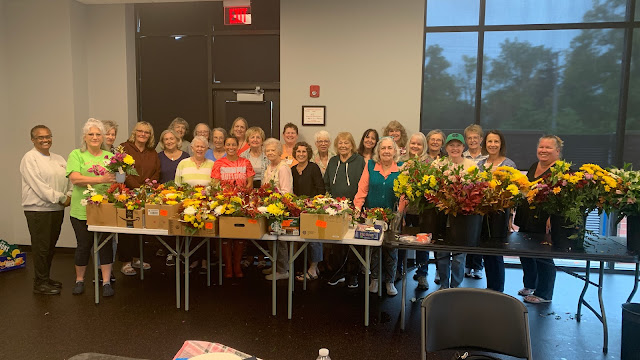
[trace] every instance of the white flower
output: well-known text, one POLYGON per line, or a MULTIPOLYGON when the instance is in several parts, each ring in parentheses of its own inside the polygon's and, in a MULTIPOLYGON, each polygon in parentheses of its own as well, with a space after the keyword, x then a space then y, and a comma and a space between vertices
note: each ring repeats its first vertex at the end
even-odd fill
POLYGON ((81 199, 80 204, 83 206, 87 206, 88 202, 87 199, 81 199))
POLYGON ((214 214, 217 216, 223 215, 222 214, 222 213, 224 206, 222 205, 217 206, 214 210, 214 214))
POLYGON ((83 193, 85 195, 89 194, 90 190, 88 189, 86 190, 84 190, 83 193))
POLYGON ((330 207, 326 209, 327 214, 330 215, 336 215, 337 213, 337 211, 333 208, 330 207))
POLYGON ((104 167, 105 166, 111 165, 110 164, 110 160, 108 159, 107 159, 103 160, 104 167))
POLYGON ((194 215, 198 212, 197 211, 194 207, 190 206, 184 209, 184 214, 187 215, 194 215))
POLYGON ((257 209, 260 213, 264 214, 268 212, 267 209, 267 207, 263 206, 259 207, 257 209))

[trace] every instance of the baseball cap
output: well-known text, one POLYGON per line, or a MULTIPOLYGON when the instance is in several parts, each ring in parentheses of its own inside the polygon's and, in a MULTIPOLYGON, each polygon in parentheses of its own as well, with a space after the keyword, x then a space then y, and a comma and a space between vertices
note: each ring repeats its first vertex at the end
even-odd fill
POLYGON ((463 135, 462 135, 459 133, 452 133, 448 135, 445 142, 445 145, 454 140, 460 141, 463 145, 466 145, 463 135))

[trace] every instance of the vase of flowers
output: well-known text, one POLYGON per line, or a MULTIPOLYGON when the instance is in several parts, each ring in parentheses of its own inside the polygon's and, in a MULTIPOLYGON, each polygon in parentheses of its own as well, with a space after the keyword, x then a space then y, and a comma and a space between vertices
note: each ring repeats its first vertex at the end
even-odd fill
POLYGON ((104 163, 107 170, 115 174, 117 183, 124 183, 125 181, 126 175, 138 175, 134 165, 135 161, 132 156, 126 153, 123 146, 117 146, 115 153, 112 157, 105 156, 105 160, 104 163))
POLYGON ((625 164, 624 169, 611 169, 612 173, 618 176, 620 185, 613 194, 609 200, 605 204, 610 210, 614 210, 618 212, 617 222, 620 222, 625 216, 627 219, 627 249, 631 251, 640 252, 640 204, 637 199, 640 198, 640 171, 633 171, 630 164, 625 164))

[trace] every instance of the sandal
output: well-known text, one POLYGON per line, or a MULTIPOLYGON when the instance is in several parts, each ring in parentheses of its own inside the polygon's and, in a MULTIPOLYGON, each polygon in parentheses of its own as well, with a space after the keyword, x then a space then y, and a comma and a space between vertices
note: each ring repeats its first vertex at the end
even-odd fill
MULTIPOLYGON (((137 260, 130 265, 134 268, 140 268, 140 260, 137 260)), ((151 268, 150 264, 149 264, 145 262, 143 266, 144 271, 145 270, 149 270, 151 268)))
POLYGON ((552 300, 548 300, 535 295, 527 295, 529 296, 525 296, 523 300, 528 303, 535 304, 550 303, 551 301, 552 300))
POLYGON ((129 276, 133 276, 137 275, 137 273, 135 269, 131 266, 131 263, 126 263, 128 264, 123 265, 121 269, 121 271, 124 275, 129 276))
MULTIPOLYGON (((317 280, 319 276, 316 274, 317 275, 312 275, 307 271, 305 275, 306 275, 306 279, 309 281, 317 280)), ((301 274, 296 276, 296 280, 301 282, 304 281, 304 276, 301 274)))
POLYGON ((527 287, 520 289, 517 293, 522 296, 527 296, 532 295, 535 291, 535 289, 525 288, 527 287))

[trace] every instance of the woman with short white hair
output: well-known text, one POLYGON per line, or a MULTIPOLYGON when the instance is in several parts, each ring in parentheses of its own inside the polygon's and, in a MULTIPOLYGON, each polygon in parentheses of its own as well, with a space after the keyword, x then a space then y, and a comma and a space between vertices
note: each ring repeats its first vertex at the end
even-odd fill
MULTIPOLYGON (((77 244, 75 256, 76 283, 71 293, 78 295, 84 293, 84 279, 87 266, 92 253, 94 237, 93 232, 88 231, 86 207, 82 205, 82 201, 85 197, 84 192, 89 184, 98 191, 106 192, 110 184, 115 182, 115 176, 112 172, 104 175, 97 175, 88 171, 94 166, 103 166, 105 157, 110 157, 114 155, 105 149, 104 137, 105 131, 103 123, 99 120, 91 118, 84 125, 82 131, 81 147, 72 151, 67 159, 66 175, 74 186, 71 199, 70 219, 76 236, 77 244)), ((113 259, 111 239, 109 244, 105 244, 99 251, 103 282, 103 296, 108 297, 115 294, 110 282, 113 259)))
POLYGON ((323 129, 319 131, 314 134, 315 140, 315 144, 317 152, 311 160, 318 165, 320 169, 323 177, 328 165, 329 159, 335 155, 331 150, 331 138, 329 133, 323 129))

